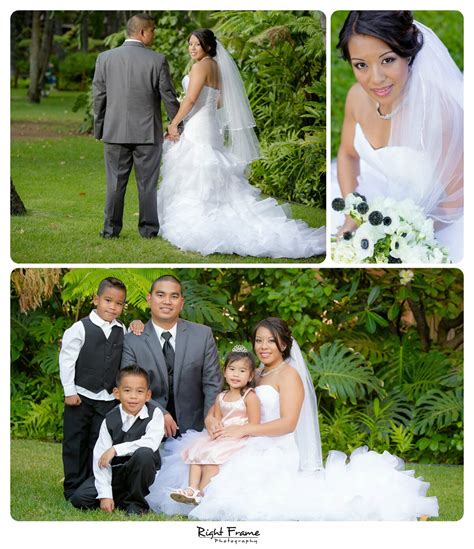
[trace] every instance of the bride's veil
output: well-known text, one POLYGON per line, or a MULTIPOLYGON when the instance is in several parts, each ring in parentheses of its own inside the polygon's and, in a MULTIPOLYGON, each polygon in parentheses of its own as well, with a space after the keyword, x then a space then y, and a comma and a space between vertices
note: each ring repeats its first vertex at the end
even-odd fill
POLYGON ((433 31, 419 22, 415 22, 423 37, 423 45, 410 67, 410 73, 400 111, 392 118, 390 146, 408 147, 420 151, 424 159, 418 166, 420 178, 428 183, 421 204, 427 214, 435 220, 450 224, 462 215, 463 203, 463 77, 446 48, 433 31))
POLYGON ((322 452, 318 416, 317 402, 313 383, 299 346, 293 337, 290 358, 291 364, 299 374, 304 386, 305 395, 297 426, 295 432, 295 436, 300 458, 299 470, 307 472, 311 472, 319 470, 323 468, 322 452))
POLYGON ((259 143, 254 131, 256 125, 239 71, 233 59, 221 43, 217 41, 216 55, 214 58, 219 66, 221 98, 222 105, 218 112, 221 128, 225 135, 227 148, 243 163, 247 164, 260 157, 259 143))

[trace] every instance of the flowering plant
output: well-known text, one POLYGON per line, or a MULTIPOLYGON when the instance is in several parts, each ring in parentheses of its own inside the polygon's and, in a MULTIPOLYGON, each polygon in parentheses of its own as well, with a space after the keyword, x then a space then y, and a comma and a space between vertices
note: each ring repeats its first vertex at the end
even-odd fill
POLYGON ((351 217, 358 225, 356 232, 345 232, 339 240, 333 237, 332 242, 332 257, 334 261, 352 263, 360 262, 371 263, 449 263, 448 250, 437 242, 434 235, 433 220, 426 217, 421 208, 416 205, 411 199, 400 201, 387 197, 377 197, 370 206, 364 196, 354 191, 345 198, 335 198, 332 203, 333 209, 351 217))

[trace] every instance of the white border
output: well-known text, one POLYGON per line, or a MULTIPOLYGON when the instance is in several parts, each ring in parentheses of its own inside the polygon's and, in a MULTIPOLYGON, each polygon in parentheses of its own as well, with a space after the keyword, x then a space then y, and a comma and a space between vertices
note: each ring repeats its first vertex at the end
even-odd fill
MULTIPOLYGON (((4 542, 18 546, 84 548, 90 544, 91 548, 112 546, 155 547, 212 547, 213 542, 196 538, 197 524, 211 528, 220 523, 169 522, 18 522, 11 519, 9 489, 10 482, 9 451, 10 428, 9 421, 9 295, 11 270, 18 266, 10 259, 9 216, 7 189, 10 172, 9 127, 9 68, 10 64, 9 19, 12 11, 41 9, 76 10, 129 9, 134 2, 119 0, 106 2, 102 0, 75 2, 44 1, 40 3, 21 1, 2 4, 4 31, 0 38, 2 43, 4 79, 0 86, 1 100, 1 160, 3 200, 0 204, 5 229, 0 233, 1 265, 0 282, 1 330, 6 335, 1 350, 2 381, 0 402, 2 463, 0 471, 0 517, 4 542)), ((416 522, 410 523, 292 522, 236 523, 247 530, 260 529, 261 537, 257 548, 294 546, 322 548, 357 547, 384 549, 422 546, 431 549, 465 545, 473 524, 473 499, 472 491, 465 494, 465 517, 457 522, 416 522)), ((270 1, 226 0, 197 2, 188 0, 145 1, 138 9, 222 10, 305 9, 324 11, 328 19, 328 37, 330 30, 330 18, 333 11, 345 9, 371 9, 458 10, 464 13, 465 59, 466 157, 466 202, 469 207, 472 203, 473 166, 471 148, 473 139, 469 121, 474 120, 472 109, 473 84, 472 79, 472 62, 474 31, 474 9, 472 3, 452 0, 440 0, 403 2, 366 0, 354 1, 330 0, 278 0, 270 1)), ((464 271, 466 312, 465 325, 466 363, 469 367, 472 352, 469 340, 472 316, 472 286, 474 273, 472 252, 466 238, 464 260, 457 266, 464 271)), ((466 367, 466 414, 465 487, 474 486, 472 470, 472 400, 471 396, 472 374, 466 367)), ((330 63, 328 60, 328 134, 328 152, 330 150, 330 63)), ((66 265, 20 264, 21 267, 63 267, 66 265)), ((328 259, 317 267, 342 267, 328 259)), ((252 268, 247 264, 228 264, 229 268, 252 268)), ((68 267, 91 267, 100 265, 68 264, 68 267)), ((175 266, 206 267, 206 263, 175 266)), ((285 266, 281 264, 264 264, 267 268, 285 266)), ((469 218, 466 219, 466 235, 470 232, 469 218)), ((291 264, 298 267, 309 268, 311 264, 291 264)), ((99 267, 113 267, 109 264, 99 267)))

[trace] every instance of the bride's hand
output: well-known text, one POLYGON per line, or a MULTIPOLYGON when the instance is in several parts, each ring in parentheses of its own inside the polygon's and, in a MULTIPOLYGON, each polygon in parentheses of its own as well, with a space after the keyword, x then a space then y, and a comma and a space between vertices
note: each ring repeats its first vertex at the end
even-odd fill
POLYGON ((246 427, 245 425, 241 426, 237 425, 230 426, 219 429, 215 432, 215 438, 228 438, 239 439, 245 436, 247 436, 246 427))
POLYGON ((212 416, 208 416, 205 420, 205 426, 209 434, 212 439, 216 438, 216 436, 217 432, 223 428, 221 421, 216 418, 212 416))
POLYGON ((336 235, 337 239, 337 240, 341 239, 344 233, 349 232, 355 232, 358 226, 356 222, 349 216, 346 216, 345 222, 344 223, 339 229, 336 235))
POLYGON ((179 132, 177 126, 175 126, 172 124, 170 124, 167 129, 167 135, 170 140, 174 141, 178 141, 180 136, 179 137, 179 132))
POLYGON ((141 320, 137 319, 132 321, 129 327, 129 328, 132 332, 135 335, 140 336, 144 330, 144 324, 141 320))

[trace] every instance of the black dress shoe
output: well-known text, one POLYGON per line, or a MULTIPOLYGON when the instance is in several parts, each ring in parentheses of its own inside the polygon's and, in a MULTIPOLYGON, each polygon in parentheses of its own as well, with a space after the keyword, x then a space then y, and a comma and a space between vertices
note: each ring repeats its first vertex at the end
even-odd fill
POLYGON ((139 506, 135 504, 130 504, 126 509, 126 513, 129 515, 143 515, 148 513, 149 512, 149 508, 144 508, 139 506))
POLYGON ((99 234, 100 237, 106 239, 115 239, 119 238, 119 235, 112 234, 106 233, 103 231, 102 230, 99 234))
POLYGON ((148 235, 141 235, 142 238, 147 239, 153 239, 158 237, 158 234, 150 234, 148 235))

